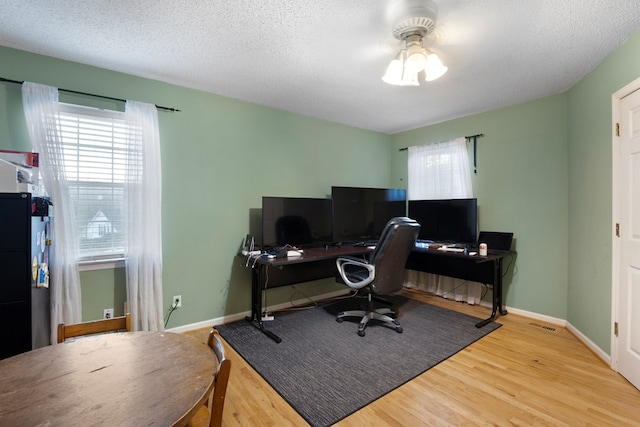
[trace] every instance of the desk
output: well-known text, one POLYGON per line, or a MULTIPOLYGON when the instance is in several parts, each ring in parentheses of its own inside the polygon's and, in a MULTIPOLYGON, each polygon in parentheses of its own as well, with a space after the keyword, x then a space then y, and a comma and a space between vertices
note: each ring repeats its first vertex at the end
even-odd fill
MULTIPOLYGON (((252 269, 251 315, 245 318, 277 343, 282 339, 265 328, 262 321, 261 311, 263 304, 262 291, 266 289, 330 277, 334 277, 337 273, 335 259, 342 256, 355 256, 368 254, 372 250, 364 247, 344 246, 340 247, 318 248, 307 249, 301 257, 287 257, 271 259, 263 257, 257 259, 252 269)), ((480 328, 496 319, 498 314, 506 315, 507 311, 503 306, 502 260, 507 254, 480 256, 469 256, 461 253, 415 248, 408 257, 406 268, 478 282, 493 286, 492 299, 492 312, 490 317, 477 323, 476 327, 480 328)))
POLYGON ((209 347, 187 335, 163 332, 124 332, 99 335, 41 348, 14 356, 0 361, 0 424, 10 426, 179 426, 187 424, 212 391, 215 360, 209 347))
POLYGON ((337 275, 336 258, 343 256, 357 256, 369 253, 373 250, 363 247, 345 246, 337 247, 332 246, 325 248, 313 248, 305 249, 302 256, 296 257, 286 257, 270 259, 263 257, 257 259, 252 269, 251 315, 245 318, 276 343, 281 343, 281 338, 265 328, 262 319, 261 309, 263 305, 262 292, 265 289, 294 284, 331 277, 337 275))
POLYGON ((405 268, 482 283, 493 286, 492 297, 492 312, 490 317, 475 324, 479 328, 495 320, 498 314, 505 315, 509 312, 503 307, 502 259, 510 253, 483 256, 470 256, 460 253, 416 248, 410 253, 405 268))

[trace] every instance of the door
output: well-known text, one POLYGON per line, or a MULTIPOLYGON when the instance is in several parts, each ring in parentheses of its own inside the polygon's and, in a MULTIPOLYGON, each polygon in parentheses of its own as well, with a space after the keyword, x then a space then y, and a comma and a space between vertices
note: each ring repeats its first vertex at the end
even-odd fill
POLYGON ((620 100, 619 105, 619 174, 618 181, 619 187, 618 197, 619 203, 619 252, 617 311, 614 315, 618 326, 616 344, 617 364, 615 369, 640 390, 640 89, 620 100))

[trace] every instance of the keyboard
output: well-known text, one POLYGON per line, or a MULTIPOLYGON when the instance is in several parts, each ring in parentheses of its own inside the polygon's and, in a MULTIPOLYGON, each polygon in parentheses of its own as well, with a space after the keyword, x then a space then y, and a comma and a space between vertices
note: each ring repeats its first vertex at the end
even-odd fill
POLYGON ((436 250, 450 252, 456 252, 460 253, 464 252, 464 249, 462 248, 444 247, 441 247, 436 250))
POLYGON ((353 246, 358 247, 362 246, 365 247, 376 246, 378 242, 378 240, 367 240, 365 241, 361 241, 353 244, 353 246))

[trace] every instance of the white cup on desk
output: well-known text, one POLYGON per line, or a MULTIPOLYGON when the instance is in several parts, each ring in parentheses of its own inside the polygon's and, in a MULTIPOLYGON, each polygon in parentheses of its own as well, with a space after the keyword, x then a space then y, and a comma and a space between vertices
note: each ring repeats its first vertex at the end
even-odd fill
POLYGON ((487 256, 487 249, 488 251, 487 244, 485 243, 480 243, 479 246, 479 255, 482 256, 487 256))

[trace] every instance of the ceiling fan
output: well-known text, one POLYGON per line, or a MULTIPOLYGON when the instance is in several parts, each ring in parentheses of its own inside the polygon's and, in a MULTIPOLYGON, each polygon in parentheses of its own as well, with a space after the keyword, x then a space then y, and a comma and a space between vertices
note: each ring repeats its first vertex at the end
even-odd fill
POLYGON ((425 81, 432 81, 442 76, 448 69, 433 51, 423 46, 423 39, 433 32, 436 23, 437 13, 437 6, 432 0, 406 0, 400 4, 396 11, 392 33, 394 37, 404 42, 404 46, 390 63, 382 80, 390 85, 409 86, 419 86, 419 76, 423 74, 425 81))

